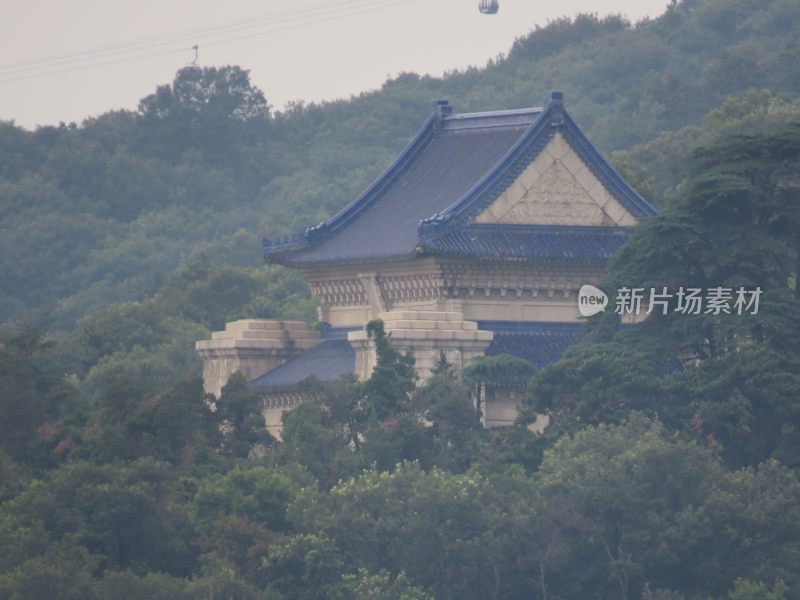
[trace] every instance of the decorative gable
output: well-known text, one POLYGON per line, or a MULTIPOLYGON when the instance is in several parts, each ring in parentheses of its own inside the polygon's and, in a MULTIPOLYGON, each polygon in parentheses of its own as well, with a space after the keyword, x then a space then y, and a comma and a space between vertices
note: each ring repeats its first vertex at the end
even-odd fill
POLYGON ((602 226, 627 226, 635 224, 639 221, 615 199, 570 146, 560 133, 556 133, 536 158, 502 194, 487 208, 474 219, 474 223, 485 224, 602 226))

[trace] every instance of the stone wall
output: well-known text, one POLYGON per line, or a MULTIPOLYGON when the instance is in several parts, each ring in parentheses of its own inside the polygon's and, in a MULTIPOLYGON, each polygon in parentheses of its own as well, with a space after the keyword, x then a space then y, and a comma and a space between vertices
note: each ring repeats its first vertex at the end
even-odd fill
MULTIPOLYGON (((415 366, 420 382, 429 379, 441 351, 458 372, 474 358, 484 355, 493 338, 492 332, 478 330, 477 323, 470 321, 465 321, 462 313, 447 311, 389 311, 378 316, 384 323, 384 328, 391 343, 401 353, 410 352, 415 360, 415 366)), ((348 333, 348 340, 356 351, 356 374, 359 379, 364 380, 369 378, 375 366, 377 358, 374 340, 369 338, 366 331, 357 331, 348 333)))
POLYGON ((265 393, 262 399, 262 411, 267 429, 272 436, 279 440, 281 439, 282 423, 283 414, 294 408, 306 399, 304 395, 298 391, 286 390, 288 391, 272 391, 265 393))
POLYGON ((250 381, 274 369, 295 356, 317 345, 320 341, 320 333, 309 331, 305 323, 297 321, 255 320, 239 320, 227 323, 224 331, 213 332, 211 340, 196 341, 196 350, 203 360, 203 379, 206 392, 219 397, 222 388, 236 371, 240 372, 250 381))
MULTIPOLYGON (((525 388, 506 387, 495 390, 491 399, 487 398, 484 390, 481 395, 481 422, 486 428, 513 426, 519 413, 519 409, 525 394, 525 388)), ((541 435, 550 422, 550 415, 538 414, 536 420, 528 426, 528 429, 541 435)))
POLYGON ((590 263, 559 264, 499 263, 428 257, 382 265, 380 273, 364 273, 364 265, 352 265, 326 269, 305 269, 304 274, 310 283, 311 290, 320 300, 320 322, 328 322, 334 327, 360 326, 386 312, 461 312, 466 320, 561 322, 577 322, 581 319, 577 304, 577 294, 582 285, 601 280, 604 272, 603 265, 590 263))

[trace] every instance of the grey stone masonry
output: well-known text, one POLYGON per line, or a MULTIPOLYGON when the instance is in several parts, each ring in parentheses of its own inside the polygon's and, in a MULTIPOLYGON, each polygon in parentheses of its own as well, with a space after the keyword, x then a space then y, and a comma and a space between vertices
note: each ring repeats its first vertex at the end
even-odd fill
MULTIPOLYGON (((475 321, 465 321, 462 313, 451 311, 403 311, 382 312, 379 317, 383 321, 386 333, 393 346, 402 353, 411 352, 415 360, 415 367, 421 383, 429 378, 441 352, 444 352, 447 360, 458 372, 476 357, 483 356, 493 337, 492 332, 479 330, 475 321)), ((348 340, 356 351, 356 375, 362 380, 369 378, 376 363, 376 351, 374 341, 368 338, 366 331, 355 331, 348 333, 348 340)))
POLYGON ((249 319, 226 323, 225 331, 212 332, 212 339, 199 341, 195 343, 196 350, 203 360, 203 378, 205 391, 219 397, 222 389, 232 375, 238 371, 249 381, 272 370, 294 357, 314 347, 321 341, 319 332, 310 331, 305 323, 297 321, 257 320, 249 319))

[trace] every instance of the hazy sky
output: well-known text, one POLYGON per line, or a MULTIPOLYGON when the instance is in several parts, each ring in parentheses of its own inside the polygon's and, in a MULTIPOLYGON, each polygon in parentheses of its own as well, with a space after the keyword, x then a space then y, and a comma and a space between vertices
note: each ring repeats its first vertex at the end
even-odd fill
POLYGON ((440 75, 447 70, 485 64, 488 59, 508 51, 515 38, 552 19, 581 12, 622 13, 633 21, 662 14, 668 0, 500 0, 500 11, 491 17, 479 14, 476 0, 233 0, 224 2, 208 0, 0 0, 0 118, 28 126, 75 121, 113 109, 132 108, 159 84, 171 82, 175 71, 193 60, 192 45, 199 44, 199 65, 235 64, 251 70, 251 78, 277 110, 288 101, 333 99, 376 88, 387 78, 405 71, 440 75))

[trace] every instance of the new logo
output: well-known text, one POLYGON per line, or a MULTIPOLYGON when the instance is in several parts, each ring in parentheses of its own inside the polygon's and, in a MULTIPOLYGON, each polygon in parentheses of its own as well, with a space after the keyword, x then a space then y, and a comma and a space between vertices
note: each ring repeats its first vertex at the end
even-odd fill
POLYGON ((608 304, 608 297, 602 290, 592 285, 586 284, 581 287, 578 294, 578 307, 581 314, 586 317, 592 316, 604 310, 608 304))

